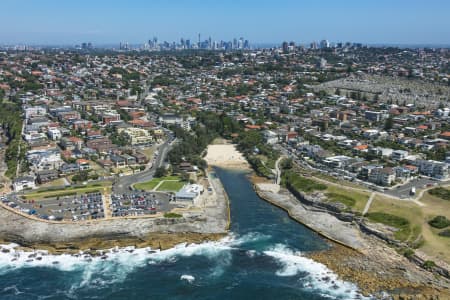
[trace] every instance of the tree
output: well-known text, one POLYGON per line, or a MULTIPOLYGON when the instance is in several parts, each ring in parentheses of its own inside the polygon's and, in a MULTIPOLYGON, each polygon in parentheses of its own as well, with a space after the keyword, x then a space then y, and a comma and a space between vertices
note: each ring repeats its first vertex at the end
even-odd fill
POLYGON ((281 169, 284 170, 291 169, 293 166, 293 162, 292 158, 286 158, 288 159, 283 159, 280 164, 281 169))
POLYGON ((158 167, 155 171, 154 177, 159 178, 166 176, 166 169, 163 167, 158 167))
POLYGON ((389 116, 386 120, 384 126, 384 130, 388 131, 388 130, 392 129, 393 125, 393 120, 392 116, 389 116))
POLYGON ((72 177, 72 181, 75 182, 82 182, 88 180, 89 175, 88 171, 82 171, 72 177))
POLYGON ((190 177, 190 176, 187 172, 183 171, 182 173, 181 171, 181 176, 180 176, 182 181, 189 181, 190 177))

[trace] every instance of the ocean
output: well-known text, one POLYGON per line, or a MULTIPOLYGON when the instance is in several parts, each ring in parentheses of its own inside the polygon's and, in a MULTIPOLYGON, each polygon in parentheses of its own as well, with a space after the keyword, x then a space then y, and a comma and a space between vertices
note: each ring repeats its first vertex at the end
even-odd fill
POLYGON ((148 249, 111 249, 107 251, 108 258, 95 257, 90 260, 69 255, 54 256, 36 254, 40 259, 29 257, 30 253, 23 253, 13 250, 14 245, 7 245, 12 251, 0 254, 0 299, 185 299, 308 299, 365 299, 359 292, 356 285, 341 280, 325 266, 306 257, 306 252, 326 249, 330 246, 320 236, 289 218, 284 211, 265 202, 255 194, 246 172, 216 169, 216 174, 221 180, 230 198, 232 220, 230 234, 219 241, 200 244, 182 244, 171 249, 153 252, 148 249))

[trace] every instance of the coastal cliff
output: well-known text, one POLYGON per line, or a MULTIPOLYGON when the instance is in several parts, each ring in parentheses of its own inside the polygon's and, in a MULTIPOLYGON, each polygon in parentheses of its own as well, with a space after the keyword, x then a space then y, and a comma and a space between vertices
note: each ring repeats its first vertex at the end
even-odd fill
POLYGON ((287 190, 273 184, 262 183, 255 183, 254 187, 259 197, 287 211, 290 217, 328 239, 331 243, 331 249, 308 254, 314 260, 320 262, 336 272, 343 278, 357 283, 364 293, 382 297, 383 291, 388 292, 395 299, 449 299, 450 295, 449 290, 450 284, 448 280, 436 277, 430 272, 418 268, 415 264, 399 254, 392 248, 388 246, 373 234, 367 235, 361 229, 354 218, 349 218, 346 213, 341 213, 334 209, 328 210, 312 199, 303 195, 293 195, 287 190))

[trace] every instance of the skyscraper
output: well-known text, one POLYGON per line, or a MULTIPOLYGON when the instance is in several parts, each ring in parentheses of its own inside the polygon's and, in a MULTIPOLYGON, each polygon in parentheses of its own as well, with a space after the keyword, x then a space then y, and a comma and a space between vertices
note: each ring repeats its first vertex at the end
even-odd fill
POLYGON ((238 44, 238 48, 241 49, 245 48, 244 47, 244 40, 242 36, 239 40, 238 44))
POLYGON ((325 39, 321 41, 320 44, 320 48, 325 49, 330 47, 330 44, 328 40, 325 39))
POLYGON ((288 42, 284 41, 282 44, 282 49, 284 53, 288 53, 289 49, 289 45, 288 42))

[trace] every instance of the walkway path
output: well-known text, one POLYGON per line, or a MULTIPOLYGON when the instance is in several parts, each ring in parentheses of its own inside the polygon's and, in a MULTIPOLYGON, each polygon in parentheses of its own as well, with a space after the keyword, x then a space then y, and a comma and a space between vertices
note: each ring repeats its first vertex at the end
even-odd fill
POLYGON ((280 156, 277 160, 275 164, 275 169, 276 175, 275 173, 276 177, 275 182, 277 185, 280 185, 281 181, 281 171, 279 167, 279 162, 280 164, 281 160, 285 158, 284 156, 280 156))
POLYGON ((159 182, 152 190, 153 191, 157 191, 160 186, 165 182, 178 182, 181 180, 163 180, 159 182))
POLYGON ((111 200, 111 196, 109 192, 108 194, 106 187, 102 196, 104 212, 104 218, 107 219, 112 218, 112 214, 111 207, 112 203, 111 200))
POLYGON ((370 208, 372 202, 376 194, 376 192, 372 192, 370 196, 362 213, 363 216, 366 215, 370 208))

